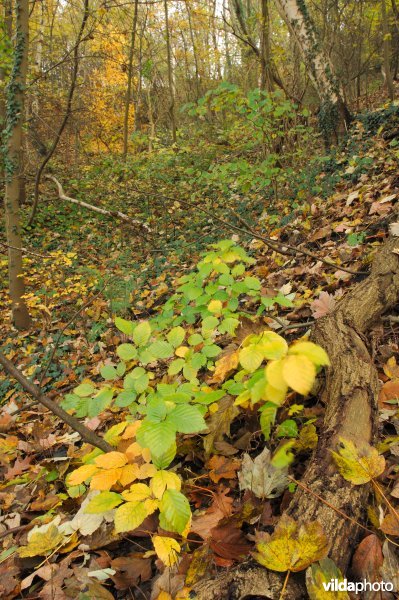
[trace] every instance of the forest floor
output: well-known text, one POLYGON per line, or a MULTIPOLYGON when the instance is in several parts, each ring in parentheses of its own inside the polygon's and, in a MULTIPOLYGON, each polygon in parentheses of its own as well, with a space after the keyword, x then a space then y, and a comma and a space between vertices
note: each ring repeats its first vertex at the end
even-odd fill
MULTIPOLYGON (((79 177, 66 169, 53 174, 62 181, 66 193, 96 205, 122 210, 149 225, 149 233, 58 200, 52 183, 45 183, 45 203, 41 206, 36 226, 25 235, 28 303, 34 320, 32 331, 21 334, 10 328, 6 280, 7 259, 0 259, 0 336, 5 355, 31 380, 39 384, 44 368, 43 391, 57 402, 86 378, 98 382, 102 365, 111 362, 123 335, 114 326, 115 315, 136 320, 154 316, 176 286, 176 280, 192 270, 208 244, 231 237, 256 260, 245 275, 260 279, 263 297, 287 299, 256 318, 257 306, 250 295, 241 300, 255 319, 242 321, 238 339, 264 325, 293 340, 305 334, 318 319, 330 314, 355 283, 365 278, 374 256, 389 235, 399 236, 399 133, 397 112, 380 110, 366 119, 357 120, 345 145, 329 159, 315 177, 320 194, 304 193, 295 204, 291 198, 270 199, 237 197, 233 212, 226 209, 223 196, 202 204, 196 199, 191 207, 184 205, 171 180, 152 188, 122 170, 104 175, 98 166, 80 170, 79 177), (265 235, 284 249, 286 243, 313 254, 288 256, 270 250, 260 238, 265 235)), ((187 494, 194 510, 192 530, 195 540, 177 568, 166 568, 149 553, 148 534, 142 533, 114 542, 100 530, 45 558, 21 558, 16 551, 26 540, 30 525, 47 523, 57 515, 70 518, 79 510, 80 499, 68 497, 63 478, 80 453, 80 439, 0 371, 0 467, 3 481, 0 487, 0 534, 4 548, 0 555, 0 597, 5 598, 140 598, 170 598, 176 595, 189 571, 189 586, 216 571, 231 568, 252 551, 259 531, 269 531, 291 499, 293 488, 287 489, 281 498, 258 503, 253 517, 233 530, 234 519, 240 520, 244 499, 237 480, 245 451, 255 455, 264 445, 252 414, 244 428, 241 422, 233 427, 231 438, 210 459, 188 441, 179 468, 190 475, 187 494)), ((399 496, 399 438, 398 415, 399 377, 399 311, 393 311, 372 329, 368 342, 381 385, 379 408, 379 451, 385 454, 386 467, 380 481, 394 506, 399 496)), ((370 529, 356 552, 351 570, 358 579, 376 572, 393 573, 399 564, 386 537, 399 539, 399 524, 389 511, 382 513, 371 503, 363 523, 370 529)), ((294 477, 299 480, 316 443, 325 408, 312 393, 300 407, 292 395, 288 408, 279 414, 272 443, 276 449, 283 439, 294 439, 300 460, 294 466, 294 477)), ((110 407, 98 416, 85 418, 86 425, 101 434, 120 419, 120 409, 110 407)), ((237 348, 237 340, 224 336, 224 346, 237 348)))

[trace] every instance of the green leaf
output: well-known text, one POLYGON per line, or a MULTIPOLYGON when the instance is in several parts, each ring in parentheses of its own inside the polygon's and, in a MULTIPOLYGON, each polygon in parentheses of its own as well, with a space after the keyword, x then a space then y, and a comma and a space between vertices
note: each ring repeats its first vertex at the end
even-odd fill
POLYGON ((98 392, 98 394, 91 399, 88 405, 88 416, 92 418, 99 415, 103 411, 110 406, 114 394, 114 390, 109 388, 104 388, 98 392))
POLYGON ((148 513, 143 503, 141 502, 127 502, 118 507, 115 512, 115 520, 114 518, 116 532, 119 533, 133 530, 140 526, 146 517, 148 513))
POLYGON ((114 403, 114 406, 118 407, 123 408, 128 406, 134 402, 137 396, 137 394, 132 390, 125 390, 118 395, 114 403))
POLYGON ((166 416, 167 410, 165 401, 159 397, 154 397, 147 405, 147 420, 152 421, 150 422, 158 423, 164 420, 166 416))
POLYGON ((215 330, 219 324, 219 320, 214 316, 210 316, 205 318, 202 322, 202 330, 203 332, 215 330))
POLYGON ((182 358, 177 358, 170 363, 168 370, 168 374, 171 375, 175 375, 181 371, 185 364, 185 360, 182 358))
POLYGON ((86 507, 85 512, 91 514, 97 514, 106 512, 114 508, 123 502, 123 501, 120 495, 114 492, 107 491, 103 491, 90 500, 90 501, 86 507))
POLYGON ((182 534, 188 523, 191 516, 191 512, 189 503, 186 497, 180 492, 176 490, 169 489, 164 492, 160 505, 160 511, 168 522, 173 528, 172 530, 182 534))
POLYGON ((203 341, 203 337, 199 334, 193 334, 189 336, 188 341, 189 345, 194 346, 201 344, 203 341))
POLYGON ((147 373, 135 380, 134 387, 135 391, 139 394, 143 393, 147 388, 149 383, 149 377, 147 373))
POLYGON ((153 343, 147 348, 149 352, 154 358, 161 359, 166 359, 172 356, 174 352, 173 347, 169 342, 163 341, 157 341, 153 343))
POLYGON ((181 433, 196 433, 205 430, 207 427, 203 417, 197 408, 189 404, 179 404, 167 415, 167 422, 171 422, 177 431, 181 433))
POLYGON ((277 437, 287 437, 294 438, 298 436, 298 428, 296 422, 292 419, 287 419, 284 421, 278 426, 276 434, 277 437))
POLYGON ((75 395, 76 395, 81 398, 82 398, 90 396, 96 391, 94 386, 92 384, 88 383, 83 383, 78 386, 73 390, 75 395))
POLYGON ((106 380, 113 380, 118 379, 118 375, 116 370, 114 366, 110 365, 104 365, 103 367, 102 365, 100 372, 102 377, 106 380))
POLYGON ((134 329, 135 326, 133 322, 124 319, 116 316, 115 321, 115 326, 123 333, 129 336, 132 336, 134 329))
POLYGON ((165 421, 158 423, 153 423, 148 421, 144 421, 137 433, 136 438, 139 444, 143 447, 149 448, 154 455, 159 456, 168 451, 175 441, 176 434, 176 430, 173 424, 169 421, 165 421))
POLYGON ((176 455, 177 448, 175 442, 166 451, 159 455, 152 452, 151 457, 153 464, 159 469, 166 469, 171 463, 174 459, 176 455))
POLYGON ((129 361, 133 359, 137 358, 137 348, 132 344, 125 343, 120 345, 117 349, 117 353, 120 358, 125 361, 129 361))
POLYGON ((148 341, 150 337, 151 333, 151 327, 149 321, 143 321, 138 324, 134 330, 133 335, 133 339, 136 345, 140 347, 145 345, 148 341))
POLYGON ((244 279, 244 283, 248 289, 253 290, 260 290, 261 286, 261 284, 258 278, 254 277, 247 277, 244 279))
POLYGON ((201 350, 202 354, 208 358, 213 358, 219 355, 222 349, 218 346, 215 344, 210 344, 212 345, 204 346, 205 347, 201 350))
POLYGON ((239 324, 239 320, 235 318, 231 317, 226 317, 228 318, 223 319, 221 323, 218 328, 219 332, 222 333, 227 333, 232 336, 235 334, 235 330, 239 324))
POLYGON ((185 337, 185 331, 182 326, 177 326, 170 330, 166 336, 169 343, 175 348, 181 345, 185 337))

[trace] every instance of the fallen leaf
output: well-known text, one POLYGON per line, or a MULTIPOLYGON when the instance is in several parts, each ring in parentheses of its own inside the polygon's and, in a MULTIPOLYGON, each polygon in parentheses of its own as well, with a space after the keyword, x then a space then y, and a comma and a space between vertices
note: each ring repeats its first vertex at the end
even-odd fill
POLYGON ((364 578, 371 582, 380 581, 380 569, 383 563, 383 557, 381 543, 377 536, 374 533, 364 538, 360 543, 355 551, 352 561, 352 568, 355 575, 360 579, 364 578))
POLYGON ((237 459, 229 459, 225 457, 217 455, 215 455, 208 461, 209 475, 210 479, 216 483, 217 483, 222 479, 232 479, 236 477, 236 472, 240 467, 240 461, 237 459))
POLYGON ((332 452, 333 458, 342 477, 356 485, 361 485, 366 483, 382 474, 385 468, 385 458, 379 454, 377 450, 368 444, 364 444, 358 449, 352 441, 340 438, 340 447, 338 452, 332 452))
POLYGON ((240 489, 243 490, 247 489, 253 492, 256 497, 263 498, 271 498, 279 496, 288 485, 287 472, 287 468, 280 469, 275 467, 272 463, 271 454, 266 446, 263 451, 253 460, 248 454, 244 454, 242 462, 242 466, 238 476, 239 480, 240 489))
MULTIPOLYGON (((306 586, 310 600, 330 600, 332 597, 332 592, 325 589, 323 585, 335 579, 339 582, 343 582, 343 576, 341 572, 332 560, 328 558, 324 558, 317 563, 312 564, 306 571, 306 586)), ((334 600, 350 600, 349 595, 344 591, 334 591, 334 600)))
POLYGON ((288 571, 298 572, 304 569, 314 562, 323 558, 327 555, 328 549, 328 542, 321 525, 317 521, 304 523, 303 524, 295 522, 290 516, 283 515, 275 529, 274 533, 268 537, 268 541, 259 542, 256 547, 258 552, 253 555, 259 563, 269 569, 281 572, 288 571))

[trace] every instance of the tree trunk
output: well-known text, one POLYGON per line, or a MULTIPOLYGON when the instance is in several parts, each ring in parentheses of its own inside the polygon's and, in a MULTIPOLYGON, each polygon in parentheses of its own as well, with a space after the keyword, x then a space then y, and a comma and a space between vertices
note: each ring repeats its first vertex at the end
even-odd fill
POLYGON ((344 101, 342 92, 332 64, 322 48, 316 32, 314 24, 308 11, 304 0, 274 0, 277 8, 293 35, 304 59, 309 75, 321 101, 319 116, 320 127, 325 137, 327 143, 331 143, 331 138, 337 139, 346 129, 350 121, 350 113, 344 101))
POLYGON ((260 86, 262 90, 266 90, 270 92, 274 91, 274 85, 272 64, 271 57, 270 30, 269 0, 261 0, 261 24, 260 47, 261 77, 260 86))
MULTIPOLYGON (((307 489, 323 498, 330 506, 299 486, 286 512, 296 520, 320 522, 330 543, 329 555, 345 574, 348 567, 361 530, 355 521, 362 522, 365 515, 370 487, 366 485, 355 486, 343 479, 332 462, 330 450, 336 450, 339 437, 351 440, 357 445, 374 442, 378 423, 377 417, 378 381, 377 372, 366 344, 367 334, 384 313, 397 306, 399 295, 399 238, 393 238, 385 243, 375 256, 370 276, 352 288, 340 302, 334 312, 318 321, 311 338, 328 352, 331 362, 321 400, 326 406, 323 429, 319 436, 318 444, 301 482, 307 489), (345 513, 349 518, 339 515, 331 506, 345 513)), ((273 600, 279 598, 283 582, 282 576, 255 565, 247 563, 213 580, 201 581, 195 588, 198 600, 238 600, 250 596, 265 596, 273 600)), ((299 575, 290 579, 285 600, 297 600, 308 597, 304 585, 304 579, 299 575)))
POLYGON ((12 306, 12 314, 14 325, 19 329, 27 329, 30 325, 30 319, 27 307, 23 297, 25 293, 25 286, 23 277, 19 207, 21 176, 23 169, 21 162, 22 142, 22 132, 24 109, 24 92, 28 63, 29 25, 29 5, 28 0, 17 0, 16 5, 14 60, 7 91, 6 125, 5 144, 5 218, 8 249, 9 287, 12 306))
POLYGON ((131 41, 129 50, 127 80, 127 86, 125 100, 124 120, 123 139, 123 159, 126 160, 128 149, 129 125, 129 117, 132 89, 133 67, 133 60, 137 27, 138 13, 138 0, 135 0, 131 36, 131 41))
POLYGON ((387 15, 386 8, 386 4, 385 0, 381 0, 381 18, 382 22, 383 44, 383 61, 385 76, 385 84, 390 100, 393 101, 394 99, 394 90, 393 81, 390 62, 391 54, 391 44, 388 20, 387 15))
POLYGON ((165 28, 165 33, 167 56, 167 60, 168 80, 170 101, 169 110, 172 132, 172 137, 173 143, 176 143, 177 138, 176 135, 176 126, 175 103, 174 83, 173 76, 172 58, 171 53, 170 34, 169 25, 168 8, 167 4, 168 0, 164 0, 165 28))

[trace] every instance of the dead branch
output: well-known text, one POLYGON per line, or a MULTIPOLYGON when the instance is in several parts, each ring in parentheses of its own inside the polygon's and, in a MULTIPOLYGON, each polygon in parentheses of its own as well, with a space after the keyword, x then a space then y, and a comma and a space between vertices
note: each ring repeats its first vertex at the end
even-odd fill
POLYGON ((113 451, 114 448, 107 442, 85 426, 77 419, 73 416, 69 414, 51 399, 41 393, 39 388, 24 376, 19 369, 0 352, 0 363, 3 367, 5 371, 21 384, 24 390, 34 397, 39 402, 52 412, 75 431, 79 433, 82 439, 86 442, 106 452, 113 451))
POLYGON ((144 229, 149 233, 152 232, 148 225, 130 217, 124 213, 120 211, 113 211, 100 208, 80 200, 70 197, 66 195, 61 184, 54 176, 50 175, 45 175, 46 178, 53 181, 56 185, 58 190, 59 198, 62 200, 70 202, 103 215, 115 218, 118 218, 128 223, 133 225, 137 225, 144 229))

